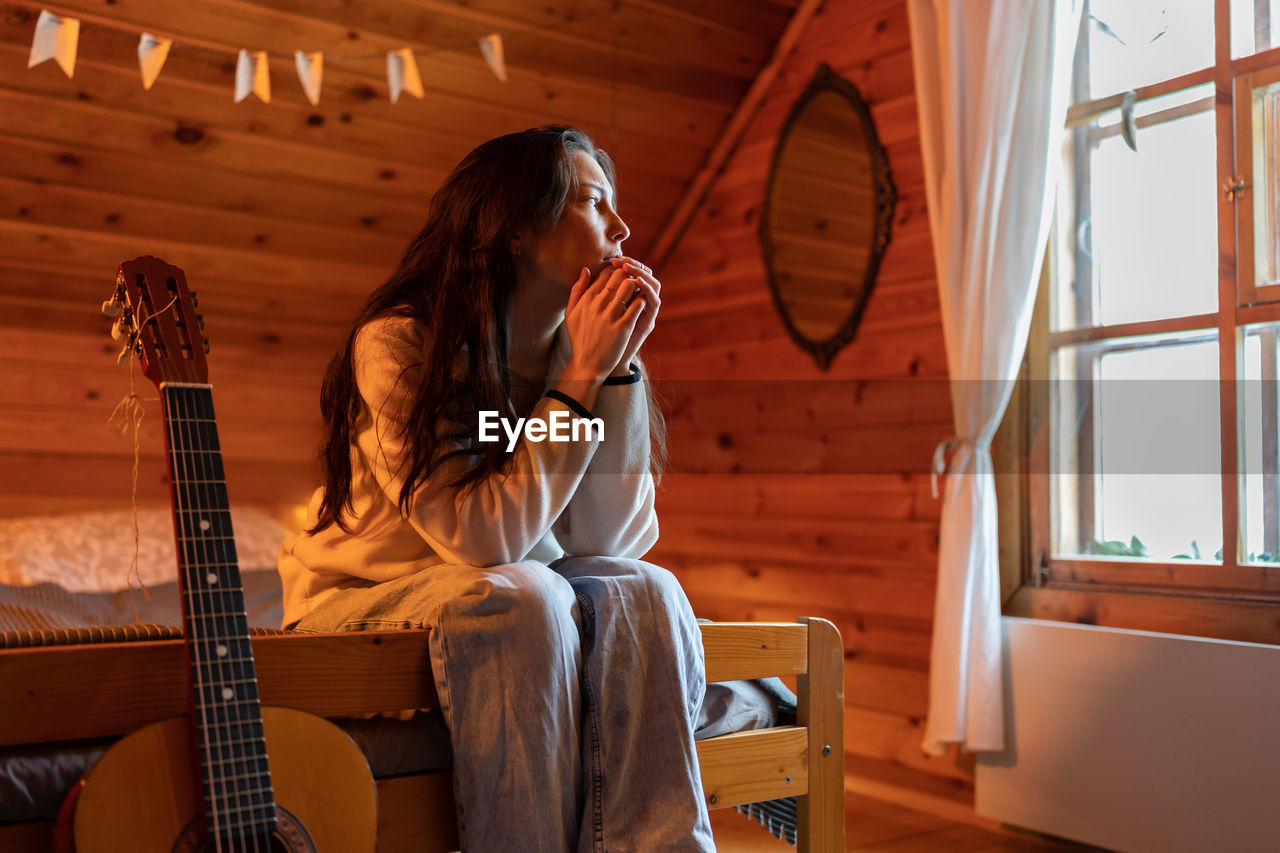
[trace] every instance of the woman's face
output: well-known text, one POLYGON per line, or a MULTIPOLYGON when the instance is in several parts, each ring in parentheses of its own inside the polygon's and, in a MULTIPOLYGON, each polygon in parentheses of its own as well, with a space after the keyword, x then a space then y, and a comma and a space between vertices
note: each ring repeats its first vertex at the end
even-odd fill
POLYGON ((585 265, 590 269, 593 278, 609 263, 609 259, 621 254, 621 244, 629 235, 629 230, 616 211, 613 190, 600 166, 593 157, 583 152, 574 152, 572 160, 578 183, 576 192, 571 189, 562 217, 550 231, 540 237, 533 235, 522 236, 519 268, 522 284, 534 284, 563 301, 585 265))

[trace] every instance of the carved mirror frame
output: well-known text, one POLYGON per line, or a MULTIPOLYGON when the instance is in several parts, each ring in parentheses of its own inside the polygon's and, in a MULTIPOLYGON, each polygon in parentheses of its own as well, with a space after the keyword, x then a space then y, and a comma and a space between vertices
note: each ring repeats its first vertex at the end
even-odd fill
POLYGON ((782 127, 774 153, 761 212, 759 238, 770 289, 775 307, 792 339, 813 357, 821 370, 827 370, 834 356, 854 338, 877 276, 879 265, 889 241, 896 194, 892 181, 887 157, 877 135, 869 108, 854 84, 838 75, 822 62, 804 92, 796 101, 782 127), (779 170, 790 132, 815 97, 826 91, 834 91, 846 99, 859 119, 871 163, 875 197, 875 209, 869 257, 860 281, 855 282, 857 289, 849 315, 831 336, 817 342, 803 334, 794 323, 783 300, 779 272, 776 268, 770 229, 772 198, 780 176, 779 170))

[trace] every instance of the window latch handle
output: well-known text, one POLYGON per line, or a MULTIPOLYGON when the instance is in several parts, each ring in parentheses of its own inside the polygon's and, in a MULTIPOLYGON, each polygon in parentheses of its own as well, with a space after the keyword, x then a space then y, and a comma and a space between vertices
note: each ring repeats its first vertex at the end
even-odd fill
POLYGON ((1246 185, 1242 176, 1236 175, 1228 179, 1223 185, 1223 190, 1225 198, 1228 202, 1233 202, 1237 200, 1237 196, 1252 188, 1252 185, 1246 185))

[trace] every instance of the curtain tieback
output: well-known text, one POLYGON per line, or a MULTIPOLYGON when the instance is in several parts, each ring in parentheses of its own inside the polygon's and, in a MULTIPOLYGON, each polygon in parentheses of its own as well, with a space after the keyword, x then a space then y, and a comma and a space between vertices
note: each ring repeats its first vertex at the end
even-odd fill
POLYGON ((972 451, 976 452, 976 445, 968 439, 954 436, 938 443, 933 454, 931 469, 931 492, 934 499, 939 499, 938 482, 938 477, 945 474, 947 469, 947 454, 953 450, 967 445, 972 451))

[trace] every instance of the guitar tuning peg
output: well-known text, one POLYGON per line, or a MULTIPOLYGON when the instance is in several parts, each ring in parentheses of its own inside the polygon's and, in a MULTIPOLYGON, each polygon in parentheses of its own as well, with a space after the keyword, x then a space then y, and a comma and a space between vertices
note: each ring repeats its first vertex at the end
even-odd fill
POLYGON ((192 300, 192 304, 194 307, 198 307, 198 294, 196 291, 192 290, 190 294, 192 300))
POLYGON ((123 305, 115 297, 112 300, 104 301, 101 307, 102 314, 113 318, 119 316, 123 309, 123 305))
POLYGON ((112 325, 111 332, 111 336, 113 340, 120 340, 124 338, 129 334, 123 322, 118 321, 112 325))
POLYGON ((206 336, 202 336, 203 350, 205 354, 209 354, 210 350, 210 339, 206 336))
POLYGON ((196 317, 198 324, 199 329, 203 330, 205 328, 205 324, 204 315, 197 313, 196 317))

